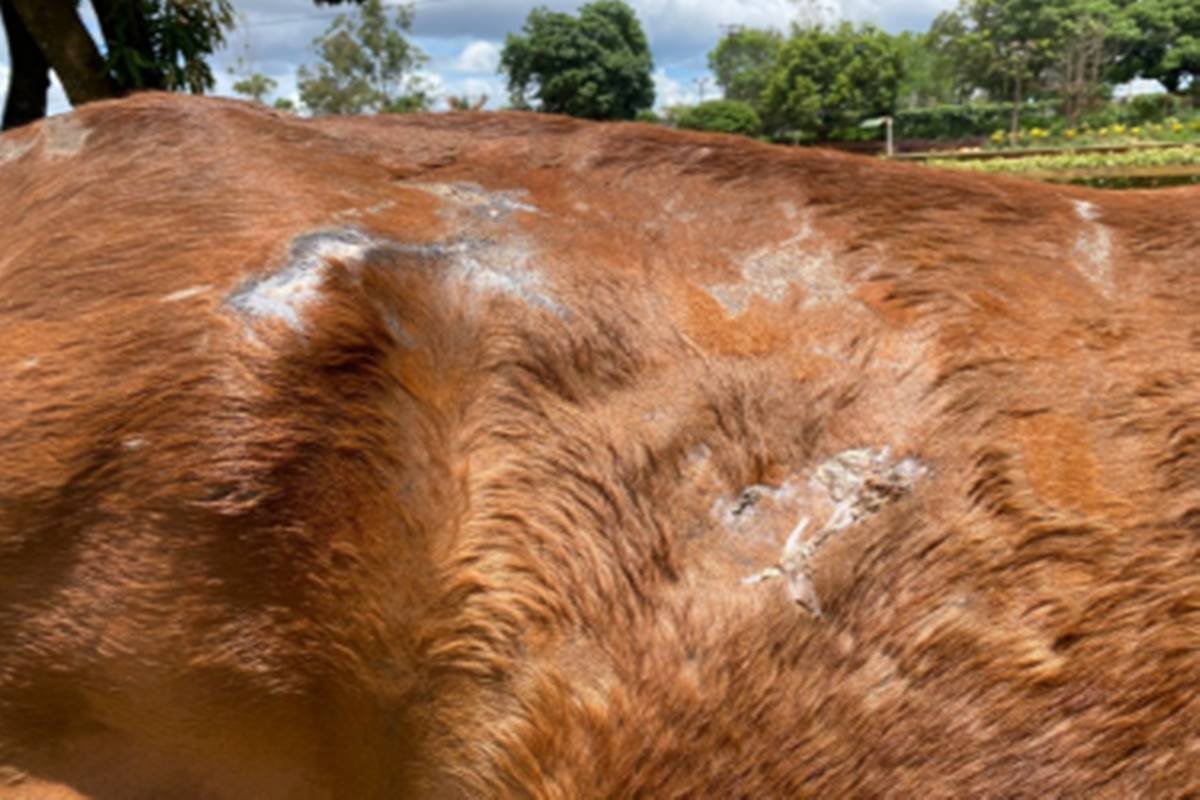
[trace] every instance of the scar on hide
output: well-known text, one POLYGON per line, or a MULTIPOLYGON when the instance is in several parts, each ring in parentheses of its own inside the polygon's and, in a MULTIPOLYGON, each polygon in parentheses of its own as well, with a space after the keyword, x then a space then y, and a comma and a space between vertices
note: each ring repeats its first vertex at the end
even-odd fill
POLYGON ((813 559, 834 535, 877 513, 887 505, 910 493, 917 480, 926 474, 927 468, 911 456, 894 462, 889 447, 878 449, 860 448, 843 451, 822 462, 814 471, 809 482, 810 488, 823 494, 833 505, 833 511, 819 530, 806 538, 811 521, 808 515, 802 516, 787 538, 778 563, 742 580, 743 584, 750 585, 781 577, 786 579, 790 597, 817 618, 822 618, 822 608, 813 580, 813 559))

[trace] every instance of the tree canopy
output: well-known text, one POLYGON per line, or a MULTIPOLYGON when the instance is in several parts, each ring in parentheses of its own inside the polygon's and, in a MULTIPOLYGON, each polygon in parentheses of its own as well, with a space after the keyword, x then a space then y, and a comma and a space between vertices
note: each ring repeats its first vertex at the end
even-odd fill
POLYGON ((597 0, 579 8, 578 17, 537 7, 528 15, 521 34, 509 34, 501 53, 500 70, 507 75, 510 100, 515 107, 596 119, 633 119, 639 111, 650 108, 654 104, 653 62, 646 37, 632 8, 621 0, 597 0))
POLYGON ((708 64, 724 94, 724 99, 748 103, 757 110, 761 108, 760 104, 763 92, 768 83, 784 38, 779 31, 744 28, 736 28, 721 38, 715 48, 708 55, 708 64))
POLYGON ((397 6, 390 18, 380 0, 365 0, 355 14, 338 16, 324 34, 312 42, 319 58, 315 70, 303 66, 299 72, 298 88, 301 101, 312 113, 320 115, 372 112, 397 113, 424 109, 428 104, 428 98, 415 71, 428 61, 428 56, 409 41, 405 34, 411 31, 415 10, 413 3, 397 6))
POLYGON ((1114 77, 1119 80, 1128 80, 1138 77, 1158 80, 1172 94, 1189 92, 1200 98, 1200 4, 1195 0, 1125 0, 1124 9, 1131 23, 1132 33, 1127 37, 1123 54, 1113 70, 1114 77))
POLYGON ((871 25, 856 27, 847 22, 833 27, 796 28, 782 47, 763 96, 768 128, 789 129, 824 138, 834 131, 854 127, 865 118, 890 114, 895 110, 902 69, 900 55, 890 36, 871 25))
MULTIPOLYGON (((236 24, 231 0, 90 0, 101 28, 101 42, 94 41, 83 24, 76 0, 0 0, 0 11, 11 54, 11 74, 2 127, 11 128, 45 116, 50 69, 59 76, 70 103, 77 105, 142 89, 184 90, 200 93, 211 89, 215 82, 207 58, 224 43, 226 33, 236 24)), ((344 0, 313 0, 320 5, 337 5, 344 0)))

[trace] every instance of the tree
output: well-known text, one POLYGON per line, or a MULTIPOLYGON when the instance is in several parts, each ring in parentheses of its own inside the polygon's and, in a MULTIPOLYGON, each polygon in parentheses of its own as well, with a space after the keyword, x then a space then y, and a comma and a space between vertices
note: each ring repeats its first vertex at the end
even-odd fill
POLYGON ((857 27, 845 22, 835 27, 794 28, 791 36, 783 46, 763 96, 768 128, 777 131, 790 127, 808 137, 827 138, 834 132, 854 127, 864 118, 891 115, 895 110, 902 67, 900 56, 890 36, 870 24, 857 27))
MULTIPOLYGON (((975 88, 984 90, 993 98, 1006 96, 1013 101, 1012 127, 1014 134, 1020 125, 1020 109, 1026 98, 1043 88, 1042 79, 1056 59, 1055 40, 1060 19, 1055 8, 1056 0, 960 0, 958 10, 954 11, 956 35, 953 48, 960 57, 959 62, 975 88)), ((943 28, 949 28, 947 20, 943 20, 943 28)))
POLYGON ((578 17, 551 11, 543 7, 536 8, 527 16, 522 35, 509 34, 501 53, 500 71, 507 75, 511 102, 516 107, 596 119, 633 119, 639 111, 651 107, 656 99, 652 77, 653 63, 646 37, 632 8, 620 0, 596 0, 579 9, 578 17))
POLYGON ((252 72, 233 84, 232 88, 234 92, 259 103, 265 103, 268 96, 273 92, 277 85, 277 81, 257 72, 252 72))
POLYGON ((895 36, 894 41, 901 60, 903 76, 898 89, 898 103, 903 108, 914 108, 962 102, 968 98, 971 90, 964 91, 955 64, 941 46, 938 35, 932 31, 924 34, 905 31, 895 36))
POLYGON ((414 72, 428 61, 428 56, 405 37, 411 30, 415 9, 412 3, 396 7, 394 15, 389 19, 381 0, 364 0, 356 15, 338 15, 325 34, 312 42, 320 58, 315 71, 303 66, 299 71, 298 88, 301 102, 314 114, 322 115, 373 112, 400 113, 425 109, 429 102, 421 81, 414 72))
POLYGON ((758 135, 762 129, 761 119, 753 107, 745 102, 734 100, 714 100, 690 107, 679 116, 677 124, 679 128, 716 132, 739 134, 750 136, 758 135))
POLYGON ((486 105, 489 98, 487 94, 483 94, 476 98, 472 98, 465 92, 462 96, 451 95, 446 98, 447 106, 450 111, 482 111, 486 105))
POLYGON ((745 102, 759 111, 763 92, 766 87, 784 38, 779 31, 742 28, 735 28, 721 38, 717 45, 708 55, 708 64, 722 90, 725 99, 745 102))
POLYGON ((1059 96, 1069 126, 1074 127, 1080 115, 1097 107, 1103 99, 1105 82, 1117 60, 1121 42, 1133 39, 1134 30, 1128 16, 1110 0, 1061 0, 1053 6, 1058 15, 1054 41, 1055 60, 1049 71, 1051 86, 1059 96))
POLYGON ((1112 70, 1112 77, 1122 81, 1140 77, 1158 80, 1171 94, 1178 95, 1189 92, 1200 99, 1200 4, 1193 0, 1126 0, 1125 5, 1130 28, 1124 39, 1121 57, 1112 70))
MULTIPOLYGON (((0 10, 13 62, 3 121, 5 130, 44 117, 50 68, 58 75, 71 103, 75 105, 143 89, 186 90, 199 93, 211 89, 214 81, 206 60, 224 41, 225 34, 234 26, 232 0, 91 0, 102 31, 99 47, 82 23, 75 0, 0 0, 0 10)), ((344 0, 314 0, 317 4, 336 5, 344 0)))

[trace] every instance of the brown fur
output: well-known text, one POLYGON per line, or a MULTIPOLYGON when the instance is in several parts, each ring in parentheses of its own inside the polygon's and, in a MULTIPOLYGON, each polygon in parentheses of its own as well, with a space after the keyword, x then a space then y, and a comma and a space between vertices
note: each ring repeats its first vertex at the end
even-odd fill
POLYGON ((0 138, 0 797, 106 798, 1184 796, 1200 789, 1200 301, 1200 190, 1100 194, 650 128, 506 113, 302 121, 234 102, 147 95, 95 106, 0 138), (921 467, 912 487, 874 484, 844 527, 820 472, 843 454, 885 449, 921 467), (797 567, 785 542, 803 516, 824 542, 797 567), (811 615, 768 570, 810 580, 824 616, 811 615))

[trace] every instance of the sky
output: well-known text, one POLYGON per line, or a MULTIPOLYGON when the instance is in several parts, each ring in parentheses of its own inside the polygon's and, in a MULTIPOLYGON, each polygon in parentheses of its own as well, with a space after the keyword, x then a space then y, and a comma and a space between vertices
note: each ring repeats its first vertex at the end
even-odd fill
MULTIPOLYGON (((563 11, 573 11, 586 0, 417 0, 413 39, 431 58, 423 77, 439 100, 448 95, 488 96, 492 108, 507 100, 504 79, 495 69, 506 33, 519 32, 529 11, 537 4, 563 11)), ((785 28, 797 15, 797 5, 789 0, 630 0, 647 34, 654 58, 658 108, 717 96, 705 58, 721 36, 722 26, 735 25, 785 28)), ((275 96, 295 99, 297 67, 315 61, 311 43, 343 9, 316 6, 309 0, 232 0, 240 19, 238 28, 230 33, 226 46, 210 60, 217 80, 216 94, 233 95, 230 69, 240 56, 257 70, 278 82, 275 96)), ((819 12, 834 18, 873 23, 890 32, 927 29, 935 14, 955 5, 955 0, 808 0, 824 4, 819 12)), ((0 103, 6 91, 9 59, 6 44, 0 35, 0 103)), ((49 108, 53 114, 69 108, 57 81, 52 89, 49 108)), ((87 25, 96 30, 89 3, 82 4, 87 25)))

